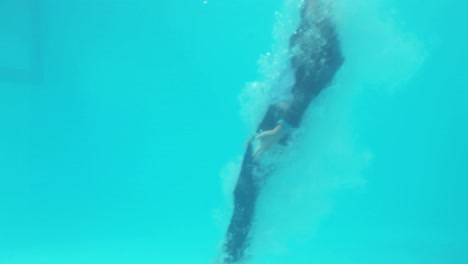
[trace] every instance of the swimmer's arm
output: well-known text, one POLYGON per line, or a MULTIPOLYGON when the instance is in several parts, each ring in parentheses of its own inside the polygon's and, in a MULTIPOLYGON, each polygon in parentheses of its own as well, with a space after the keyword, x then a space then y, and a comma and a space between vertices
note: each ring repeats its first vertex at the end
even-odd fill
MULTIPOLYGON (((272 141, 274 135, 283 130, 283 125, 279 124, 273 129, 265 131, 255 136, 253 135, 248 137, 245 142, 244 144, 244 148, 247 148, 249 144, 252 140, 256 140, 272 136, 272 141)), ((273 141, 272 143, 274 143, 273 141)))
POLYGON ((255 139, 260 139, 268 136, 272 136, 284 130, 284 126, 282 124, 278 124, 274 129, 265 131, 256 136, 255 139))
POLYGON ((260 140, 260 146, 256 149, 252 155, 256 160, 261 154, 267 150, 276 143, 283 137, 286 132, 286 129, 283 124, 278 124, 274 129, 265 131, 256 136, 255 139, 260 140))

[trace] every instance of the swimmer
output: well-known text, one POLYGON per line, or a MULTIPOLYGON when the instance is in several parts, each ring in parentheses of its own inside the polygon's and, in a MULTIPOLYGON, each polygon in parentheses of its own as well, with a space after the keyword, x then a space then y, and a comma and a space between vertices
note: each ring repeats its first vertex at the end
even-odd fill
POLYGON ((301 6, 301 19, 298 27, 290 38, 289 45, 291 57, 287 71, 291 76, 292 81, 290 84, 280 85, 279 89, 287 90, 287 96, 283 96, 282 100, 271 102, 264 116, 257 129, 257 134, 248 141, 247 148, 243 160, 240 174, 234 190, 234 210, 227 231, 223 247, 223 256, 217 263, 231 264, 238 263, 243 259, 250 242, 250 232, 255 212, 256 201, 261 186, 257 179, 262 171, 268 171, 263 169, 260 163, 261 158, 275 145, 287 145, 288 136, 292 130, 299 127, 304 114, 313 99, 331 83, 336 73, 340 68, 344 61, 334 23, 326 11, 328 7, 319 0, 305 0, 301 6))

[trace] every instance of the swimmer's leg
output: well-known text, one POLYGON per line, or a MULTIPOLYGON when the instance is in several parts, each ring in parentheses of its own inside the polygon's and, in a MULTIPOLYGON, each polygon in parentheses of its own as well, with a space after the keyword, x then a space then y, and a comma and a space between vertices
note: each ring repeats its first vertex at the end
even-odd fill
POLYGON ((254 177, 254 173, 257 165, 252 156, 252 144, 249 144, 248 148, 245 154, 239 178, 234 191, 234 211, 227 231, 224 249, 226 256, 224 260, 227 263, 235 263, 242 258, 249 242, 248 238, 254 215, 256 201, 258 194, 258 183, 254 177))

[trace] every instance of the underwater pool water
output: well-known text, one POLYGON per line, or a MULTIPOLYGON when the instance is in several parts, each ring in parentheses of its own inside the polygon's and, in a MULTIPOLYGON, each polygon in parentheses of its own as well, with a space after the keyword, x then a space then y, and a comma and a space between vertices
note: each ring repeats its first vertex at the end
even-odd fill
MULTIPOLYGON (((2 0, 0 9, 0 263, 11 264, 39 263, 212 263, 219 252, 232 209, 231 193, 239 168, 245 141, 256 125, 265 108, 265 95, 285 59, 287 41, 298 20, 298 0, 225 1, 219 0, 177 2, 88 0, 71 1, 47 0, 2 0)), ((336 0, 334 13, 346 60, 335 81, 311 106, 293 144, 274 175, 266 182, 259 200, 248 263, 319 263, 323 264, 380 263, 467 263, 468 221, 466 187, 468 183, 468 102, 468 37, 464 11, 468 4, 462 1, 336 0)))

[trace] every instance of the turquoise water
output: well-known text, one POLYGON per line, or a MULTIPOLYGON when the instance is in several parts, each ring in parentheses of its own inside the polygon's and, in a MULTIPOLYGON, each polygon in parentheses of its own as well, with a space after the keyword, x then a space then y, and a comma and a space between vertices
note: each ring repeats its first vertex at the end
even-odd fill
MULTIPOLYGON (((198 0, 179 2, 89 0, 3 0, 0 9, 0 263, 11 264, 39 263, 212 263, 219 252, 232 208, 231 193, 246 140, 264 110, 264 93, 271 83, 271 76, 279 70, 288 36, 297 21, 297 1, 271 0, 246 1, 198 0)), ((335 14, 346 60, 333 85, 313 103, 296 140, 277 171, 265 186, 259 201, 249 263, 319 263, 323 264, 380 263, 467 263, 468 235, 466 202, 468 142, 465 137, 468 133, 468 29, 464 18, 467 5, 464 1, 364 0, 343 0, 336 3, 335 14)))

